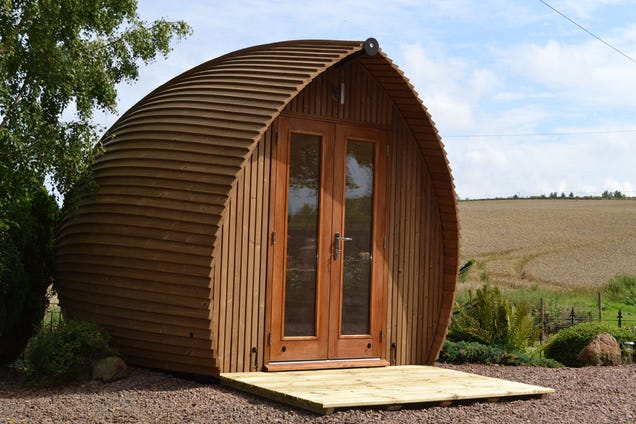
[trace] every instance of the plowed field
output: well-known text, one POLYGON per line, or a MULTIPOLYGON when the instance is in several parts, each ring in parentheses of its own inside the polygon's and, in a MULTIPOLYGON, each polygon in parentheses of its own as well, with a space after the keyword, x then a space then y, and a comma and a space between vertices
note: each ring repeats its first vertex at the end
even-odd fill
POLYGON ((606 284, 609 279, 617 274, 636 274, 636 200, 560 200, 550 199, 532 200, 521 199, 515 200, 464 201, 459 203, 461 227, 462 264, 471 258, 477 260, 462 287, 481 286, 485 281, 497 286, 514 288, 540 286, 556 290, 585 289, 595 290, 606 284))

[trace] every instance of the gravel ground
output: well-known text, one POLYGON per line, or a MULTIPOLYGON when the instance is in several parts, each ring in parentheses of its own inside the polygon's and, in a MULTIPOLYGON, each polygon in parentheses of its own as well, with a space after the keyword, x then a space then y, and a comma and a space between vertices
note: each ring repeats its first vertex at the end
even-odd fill
POLYGON ((556 393, 540 399, 487 403, 474 402, 446 407, 429 407, 421 406, 394 411, 375 409, 359 409, 339 410, 330 415, 320 416, 226 388, 214 383, 204 383, 176 377, 168 374, 130 367, 130 376, 126 379, 106 384, 95 382, 75 384, 53 389, 33 389, 20 386, 18 377, 8 370, 0 368, 0 423, 138 423, 258 423, 307 422, 330 423, 373 423, 377 422, 408 423, 418 422, 447 423, 636 423, 636 365, 605 367, 550 369, 545 368, 468 365, 455 366, 439 364, 443 367, 554 388, 556 393))

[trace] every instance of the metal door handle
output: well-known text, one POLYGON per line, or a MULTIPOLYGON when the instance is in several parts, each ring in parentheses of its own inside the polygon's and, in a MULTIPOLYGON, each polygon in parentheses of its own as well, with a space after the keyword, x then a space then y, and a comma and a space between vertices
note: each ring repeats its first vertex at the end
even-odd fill
POLYGON ((354 239, 350 237, 341 237, 339 232, 335 232, 335 243, 334 256, 337 260, 340 256, 341 251, 340 246, 340 242, 343 241, 351 241, 354 239))

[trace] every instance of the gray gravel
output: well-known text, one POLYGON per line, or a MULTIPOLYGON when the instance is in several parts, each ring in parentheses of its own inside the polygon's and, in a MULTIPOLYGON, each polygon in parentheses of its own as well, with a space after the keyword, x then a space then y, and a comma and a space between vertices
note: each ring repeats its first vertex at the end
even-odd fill
POLYGON ((380 422, 403 423, 591 423, 636 423, 636 365, 605 367, 550 369, 545 368, 468 365, 455 366, 439 364, 443 367, 554 388, 557 392, 542 399, 523 400, 494 403, 470 403, 444 407, 416 407, 393 411, 377 409, 354 409, 337 411, 327 416, 320 416, 226 388, 214 383, 199 382, 138 368, 132 368, 128 379, 106 384, 95 382, 76 384, 54 389, 33 389, 20 386, 16 375, 5 369, 0 369, 0 423, 160 423, 283 423, 309 422, 328 423, 371 423, 380 422))

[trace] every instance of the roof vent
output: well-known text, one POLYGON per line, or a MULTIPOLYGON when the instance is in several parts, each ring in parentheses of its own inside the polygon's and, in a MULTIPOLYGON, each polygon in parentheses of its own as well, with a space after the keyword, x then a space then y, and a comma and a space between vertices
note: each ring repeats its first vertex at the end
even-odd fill
POLYGON ((379 45, 376 39, 371 37, 366 40, 364 44, 364 48, 366 53, 370 56, 374 56, 378 51, 379 47, 379 45))

